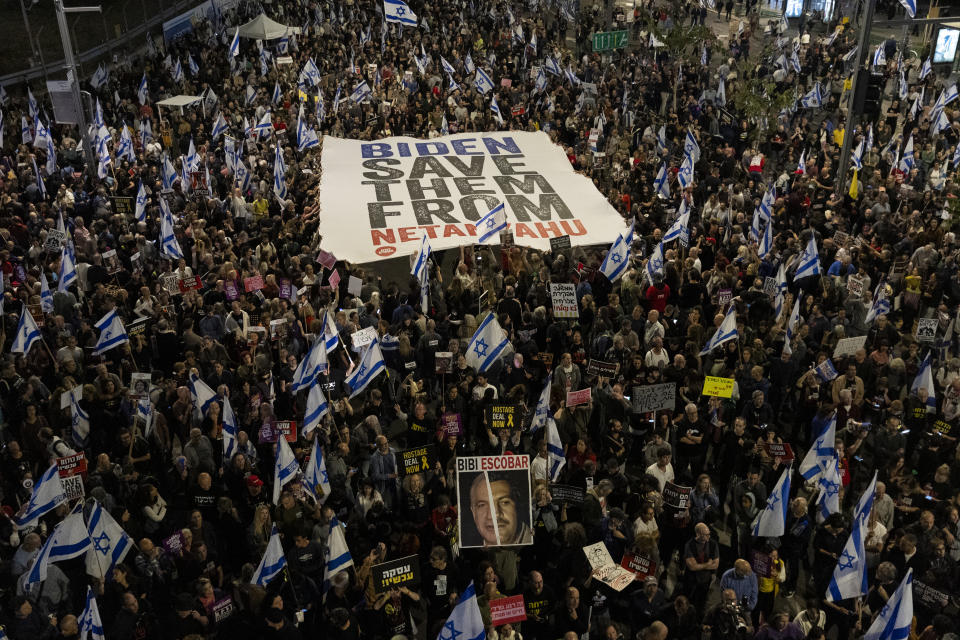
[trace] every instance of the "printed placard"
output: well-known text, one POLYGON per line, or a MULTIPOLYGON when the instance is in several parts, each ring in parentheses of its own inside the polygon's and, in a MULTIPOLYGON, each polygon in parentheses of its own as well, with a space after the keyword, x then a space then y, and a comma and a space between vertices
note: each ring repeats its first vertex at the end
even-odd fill
POLYGON ((82 475, 75 475, 61 478, 61 485, 67 500, 81 499, 85 497, 85 489, 82 475))
POLYGON ((491 600, 489 603, 491 622, 494 626, 510 623, 521 622, 527 619, 523 594, 514 596, 491 600))
POLYGON ((339 270, 334 269, 331 273, 328 278, 328 283, 331 289, 336 289, 339 285, 341 281, 339 270))
POLYGON ((705 376, 702 395, 706 396, 715 397, 730 398, 732 394, 734 382, 734 378, 726 378, 711 376, 705 376))
POLYGON ((123 215, 132 214, 134 213, 134 197, 128 196, 112 196, 110 199, 112 200, 114 213, 123 215))
POLYGON ((372 575, 375 593, 383 593, 392 588, 397 588, 407 585, 419 584, 420 580, 419 569, 419 558, 414 555, 374 565, 372 569, 372 575))
POLYGON ((785 463, 794 460, 795 455, 790 444, 788 443, 776 443, 764 442, 763 444, 764 448, 769 456, 779 459, 785 463))
POLYGON ((944 436, 950 436, 953 426, 951 423, 946 421, 941 418, 937 418, 932 426, 931 431, 939 435, 944 436))
POLYGON ((287 442, 292 443, 297 441, 297 422, 288 420, 273 420, 273 432, 275 435, 274 443, 277 437, 282 434, 287 442))
POLYGON ((778 287, 776 278, 767 276, 764 280, 763 293, 768 297, 772 299, 776 297, 778 287))
POLYGON ((145 397, 150 393, 152 384, 151 373, 132 372, 128 396, 132 398, 140 398, 145 397))
POLYGON ((278 280, 279 288, 279 294, 280 298, 288 299, 288 300, 292 297, 292 293, 293 289, 292 287, 291 280, 287 278, 281 278, 278 280))
POLYGON ((453 435, 458 436, 462 434, 462 417, 460 413, 447 412, 443 414, 441 421, 442 427, 447 437, 453 435))
POLYGON ((868 336, 862 336, 840 339, 835 347, 832 357, 835 359, 842 356, 855 354, 859 349, 864 347, 867 337, 868 336))
POLYGON ((83 394, 83 385, 77 385, 71 389, 61 393, 60 402, 60 409, 66 409, 70 407, 72 395, 78 403, 82 400, 83 394))
POLYGON ((183 535, 181 531, 178 531, 163 539, 161 543, 162 547, 167 554, 172 555, 178 555, 182 552, 184 543, 183 535))
POLYGON ((215 601, 211 608, 215 621, 218 623, 230 617, 236 610, 231 596, 225 596, 219 600, 215 601))
POLYGON ((436 450, 434 444, 421 447, 400 451, 395 454, 396 458, 399 475, 404 476, 429 471, 433 469, 437 462, 436 450))
POLYGON ((66 457, 57 458, 58 472, 58 476, 62 479, 74 476, 82 476, 87 474, 87 461, 84 452, 79 452, 66 457))
POLYGON ((224 291, 226 300, 231 301, 237 300, 239 297, 239 293, 236 281, 226 281, 224 284, 224 291))
POLYGON ((566 401, 566 406, 569 407, 577 406, 583 404, 588 404, 591 400, 591 388, 587 388, 576 391, 571 391, 567 392, 566 401))
POLYGON ((917 326, 915 336, 919 342, 934 342, 935 340, 939 322, 937 318, 919 318, 917 326))
POLYGON ((585 499, 585 490, 580 487, 569 485, 554 484, 550 486, 550 492, 554 503, 574 505, 581 505, 585 499))
POLYGON ((28 304, 28 309, 36 324, 40 327, 45 327, 45 315, 42 309, 42 305, 38 303, 39 304, 28 304))
POLYGON ((469 548, 529 545, 533 543, 530 459, 527 455, 504 455, 496 456, 456 457, 458 504, 458 538, 460 548, 469 548), (496 510, 492 509, 492 505, 497 505, 496 510))
POLYGON ((620 363, 613 363, 591 358, 588 360, 587 369, 587 375, 596 375, 606 377, 611 377, 616 375, 620 363))
POLYGON ((550 238, 550 249, 552 252, 556 252, 571 248, 571 240, 569 235, 564 235, 550 238))
POLYGON ((633 386, 631 399, 634 413, 645 413, 664 410, 674 411, 676 403, 676 385, 672 383, 661 383, 653 385, 633 386))
POLYGON ((663 497, 664 503, 679 509, 686 509, 689 505, 689 498, 692 491, 692 487, 681 486, 671 482, 667 482, 662 493, 663 497))
POLYGON ((142 317, 134 320, 127 324, 126 328, 128 336, 132 336, 144 334, 151 320, 149 317, 142 317))
POLYGON ((603 542, 599 542, 582 548, 593 570, 592 574, 595 578, 619 592, 633 583, 635 578, 633 573, 615 564, 609 552, 603 542))
POLYGON ((913 596, 915 601, 920 603, 927 608, 936 611, 940 611, 950 604, 951 598, 948 593, 939 590, 919 580, 913 580, 913 596))
POLYGON ((749 560, 751 567, 756 575, 759 577, 771 577, 772 563, 769 555, 763 551, 757 550, 750 550, 749 560))
POLYGON ((642 552, 634 554, 625 554, 622 559, 621 566, 634 574, 635 581, 642 581, 651 575, 655 576, 657 565, 650 556, 642 552))
POLYGON ((551 295, 554 313, 554 318, 579 318, 579 311, 576 296, 575 285, 571 283, 551 283, 551 295))
POLYGON ((109 275, 113 275, 122 271, 123 269, 116 250, 110 250, 101 254, 102 264, 109 275))
POLYGON ((727 288, 718 290, 717 300, 717 304, 722 307, 726 306, 732 299, 732 290, 727 288))
POLYGON ((47 230, 47 235, 44 244, 44 250, 48 253, 59 253, 67 237, 66 231, 60 231, 55 229, 47 230))
POLYGON ((435 373, 441 375, 453 373, 453 356, 452 352, 438 352, 435 353, 435 373))
POLYGON ((264 286, 263 279, 261 275, 256 275, 244 279, 244 287, 246 292, 250 292, 257 291, 261 290, 264 286))
POLYGON ((519 429, 522 425, 522 415, 523 409, 522 405, 514 404, 495 404, 487 407, 487 425, 491 430, 508 429, 519 429))
POLYGON ((161 276, 161 283, 165 291, 166 291, 172 295, 179 295, 181 292, 179 286, 179 282, 180 278, 178 274, 174 273, 166 273, 161 276))
POLYGON ((178 282, 178 288, 181 293, 185 293, 192 290, 199 290, 203 286, 201 278, 198 276, 190 276, 185 278, 181 278, 178 282))
POLYGON ((319 250, 316 260, 317 262, 327 269, 333 269, 337 260, 337 258, 331 253, 323 250, 319 250))

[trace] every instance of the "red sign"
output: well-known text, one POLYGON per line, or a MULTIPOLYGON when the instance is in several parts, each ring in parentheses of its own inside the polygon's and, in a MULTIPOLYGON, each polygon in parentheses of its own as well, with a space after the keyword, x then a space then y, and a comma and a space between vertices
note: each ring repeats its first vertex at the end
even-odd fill
POLYGON ((244 286, 246 292, 258 291, 264 287, 263 279, 260 275, 244 278, 244 286))
POLYGON ((790 444, 788 443, 770 443, 764 442, 763 445, 766 451, 771 457, 780 459, 783 462, 788 462, 794 460, 795 455, 790 444))
POLYGON ((180 279, 178 282, 178 286, 181 293, 184 293, 191 290, 197 290, 202 288, 201 278, 198 276, 191 276, 189 277, 180 279))
POLYGON ((650 557, 642 553, 637 554, 625 554, 622 559, 621 566, 635 574, 635 580, 642 581, 647 577, 651 575, 656 575, 656 571, 657 565, 650 557))
POLYGON ((64 478, 79 475, 86 476, 87 470, 87 463, 84 452, 80 452, 67 457, 57 458, 58 470, 58 474, 60 478, 64 478))
POLYGON ((566 407, 571 407, 583 404, 588 404, 591 400, 591 390, 589 387, 578 391, 568 391, 566 399, 566 407))
POLYGON ((511 114, 514 116, 520 116, 525 114, 525 106, 520 105, 518 106, 514 106, 511 110, 511 114))
POLYGON ((489 602, 492 625, 500 625, 508 623, 521 622, 527 620, 526 610, 522 594, 514 596, 493 600, 489 602))
POLYGON ((333 270, 328 278, 328 282, 331 289, 336 289, 341 281, 341 277, 338 270, 333 270))
POLYGON ((283 435, 287 442, 292 443, 297 441, 297 423, 294 421, 273 421, 273 429, 274 433, 283 435))

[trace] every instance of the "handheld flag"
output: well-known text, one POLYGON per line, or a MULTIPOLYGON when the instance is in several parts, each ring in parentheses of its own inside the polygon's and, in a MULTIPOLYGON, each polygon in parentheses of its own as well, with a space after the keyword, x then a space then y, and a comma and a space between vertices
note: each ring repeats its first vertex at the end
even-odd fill
POLYGON ((404 26, 417 26, 417 16, 403 0, 384 0, 383 4, 384 18, 387 23, 397 23, 404 26))
POLYGON ((93 353, 99 355, 121 344, 128 343, 129 339, 127 333, 120 317, 114 309, 108 313, 94 325, 101 332, 93 353))
POLYGON ((322 588, 324 593, 329 589, 332 578, 338 573, 354 565, 352 558, 343 533, 343 528, 335 517, 330 524, 330 534, 327 541, 327 547, 325 553, 326 562, 322 588))
POLYGON ((798 470, 801 476, 808 481, 815 480, 821 476, 825 468, 835 459, 836 421, 836 413, 834 412, 825 424, 815 418, 811 426, 815 428, 819 424, 823 424, 814 442, 801 463, 798 470))
POLYGON ((500 358, 513 352, 513 347, 509 341, 506 333, 501 327, 493 313, 488 313, 473 335, 466 348, 465 355, 468 366, 475 368, 479 372, 484 372, 488 369, 500 358))
POLYGON ((768 497, 765 509, 759 516, 753 528, 753 537, 778 537, 784 535, 785 524, 789 506, 791 466, 787 466, 768 497))
POLYGON ((561 471, 565 464, 565 455, 562 442, 555 422, 552 416, 548 416, 546 423, 547 465, 547 472, 551 482, 557 482, 561 471))
POLYGON ((819 258, 819 254, 816 243, 815 235, 811 233, 810 238, 804 250, 799 256, 797 269, 794 276, 795 280, 810 276, 821 275, 822 271, 819 258))
POLYGON ((47 579, 47 571, 49 564, 78 557, 87 551, 91 544, 83 518, 82 505, 77 505, 73 512, 57 525, 40 550, 26 574, 25 584, 29 585, 41 582, 47 579))
POLYGON ((24 304, 17 330, 11 348, 11 353, 19 353, 24 354, 28 353, 33 344, 42 339, 40 331, 32 315, 24 304))
POLYGON ((907 572, 897 589, 890 597, 885 605, 864 636, 862 640, 903 640, 909 637, 913 619, 913 610, 914 600, 912 591, 913 571, 912 566, 907 572))
POLYGON ((927 393, 926 404, 926 411, 929 413, 936 413, 937 405, 935 394, 934 380, 932 373, 932 365, 931 358, 933 352, 931 351, 926 356, 922 362, 911 386, 910 390, 912 394, 918 394, 920 388, 925 389, 927 393))
POLYGON ((251 579, 251 583, 265 587, 274 577, 280 573, 287 564, 280 538, 279 531, 275 523, 265 552, 258 566, 251 579))
POLYGON ((104 630, 97 603, 92 588, 88 584, 85 607, 77 622, 80 640, 105 640, 104 630))
POLYGON ((304 482, 317 496, 317 489, 321 489, 321 495, 318 496, 318 501, 322 504, 329 496, 331 492, 331 484, 329 480, 326 464, 323 456, 323 452, 320 446, 320 437, 315 437, 311 456, 304 477, 304 482))
POLYGON ((867 560, 864 544, 864 529, 867 523, 855 518, 851 532, 838 560, 826 592, 826 600, 832 602, 866 595, 868 591, 867 560))
MULTIPOLYGON (((320 422, 324 415, 329 412, 329 405, 323 393, 320 385, 315 384, 311 388, 308 395, 306 408, 303 420, 303 433, 305 434, 320 426, 320 422)), ((322 345, 322 340, 317 342, 322 345)))
POLYGON ((461 596, 459 601, 450 614, 439 635, 437 640, 447 640, 461 637, 465 640, 483 640, 485 636, 485 628, 478 604, 475 586, 472 580, 461 596))
POLYGON ((350 376, 346 378, 345 382, 351 389, 351 399, 362 392, 377 375, 385 370, 385 364, 378 339, 374 338, 371 342, 365 349, 363 355, 357 368, 350 376))
POLYGON ((133 541, 102 505, 98 501, 94 500, 92 509, 89 514, 87 526, 87 533, 91 542, 91 546, 86 555, 86 570, 88 575, 104 578, 116 564, 122 562, 127 554, 134 545, 133 541))
POLYGON ((552 372, 548 375, 543 389, 538 400, 530 426, 530 432, 534 433, 546 425, 550 416, 550 399, 552 383, 552 372))
POLYGON ((280 496, 283 486, 294 479, 300 470, 295 457, 286 439, 283 434, 278 434, 276 448, 274 469, 275 473, 272 500, 273 504, 278 504, 280 496))
POLYGON ((507 229, 504 203, 501 203, 494 208, 478 220, 475 226, 480 235, 477 241, 478 244, 482 244, 491 239, 498 239, 500 232, 507 229))
POLYGON ((738 335, 736 317, 736 305, 732 303, 723 321, 716 331, 711 337, 701 351, 699 355, 705 355, 709 353, 714 349, 731 340, 737 339, 738 335))
POLYGON ((229 461, 233 456, 237 447, 237 437, 239 432, 239 428, 237 420, 228 397, 224 396, 223 401, 223 457, 224 461, 229 461))

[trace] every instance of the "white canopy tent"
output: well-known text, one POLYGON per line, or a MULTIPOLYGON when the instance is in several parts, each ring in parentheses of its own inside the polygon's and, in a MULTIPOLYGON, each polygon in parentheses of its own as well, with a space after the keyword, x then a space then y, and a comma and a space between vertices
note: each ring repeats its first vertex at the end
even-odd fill
POLYGON ((156 102, 158 113, 162 119, 162 113, 161 108, 164 107, 168 109, 177 109, 180 115, 183 115, 183 108, 195 105, 203 102, 202 96, 178 95, 167 99, 156 102))
POLYGON ((298 27, 292 27, 281 24, 271 19, 262 13, 252 20, 245 24, 231 30, 232 34, 239 30, 239 36, 247 38, 265 40, 277 39, 285 36, 301 34, 301 29, 298 27))

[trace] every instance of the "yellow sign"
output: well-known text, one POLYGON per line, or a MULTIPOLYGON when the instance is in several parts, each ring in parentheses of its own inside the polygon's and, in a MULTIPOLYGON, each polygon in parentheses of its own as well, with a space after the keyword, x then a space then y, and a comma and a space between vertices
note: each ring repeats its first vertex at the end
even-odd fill
POLYGON ((706 376, 705 379, 702 394, 706 396, 728 398, 732 397, 734 379, 710 376, 706 376))

